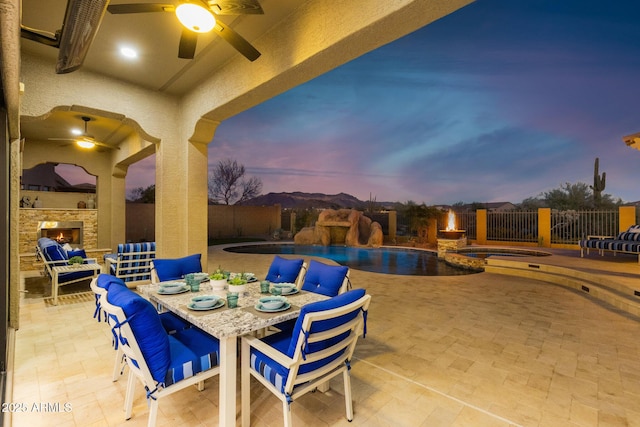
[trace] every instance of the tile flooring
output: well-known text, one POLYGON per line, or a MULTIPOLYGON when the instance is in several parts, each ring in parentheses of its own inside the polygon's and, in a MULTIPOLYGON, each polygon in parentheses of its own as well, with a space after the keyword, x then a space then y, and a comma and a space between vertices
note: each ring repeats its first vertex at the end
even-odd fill
MULTIPOLYGON (((535 280, 486 273, 449 277, 415 277, 382 275, 352 270, 351 277, 355 287, 364 287, 372 296, 366 338, 358 343, 351 371, 355 417, 352 423, 346 422, 341 381, 334 378, 329 393, 310 393, 292 405, 294 424, 298 426, 573 426, 640 426, 640 319, 611 308, 582 293, 535 280)), ((146 426, 147 408, 142 387, 137 387, 133 419, 125 421, 122 409, 126 377, 112 383, 113 352, 109 327, 92 319, 94 304, 91 298, 79 298, 55 307, 37 299, 23 300, 20 329, 17 333, 12 403, 27 405, 28 412, 13 414, 13 426, 146 426)), ((191 387, 165 399, 160 404, 158 426, 209 426, 218 424, 218 377, 208 380, 202 393, 191 387)), ((640 268, 635 257, 620 258, 615 262, 594 257, 582 260, 574 254, 567 257, 554 254, 553 261, 584 267, 606 275, 610 265, 631 280, 640 281, 640 268)), ((272 256, 233 254, 211 248, 208 266, 265 274, 272 256)), ((252 426, 282 426, 281 405, 255 381, 252 385, 252 426)))

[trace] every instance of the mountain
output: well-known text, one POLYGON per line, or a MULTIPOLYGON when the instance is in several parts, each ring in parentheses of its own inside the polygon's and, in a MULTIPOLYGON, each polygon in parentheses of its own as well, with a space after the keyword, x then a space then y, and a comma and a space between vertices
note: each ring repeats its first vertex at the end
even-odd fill
POLYGON ((242 203, 242 205, 255 206, 268 206, 278 204, 283 208, 331 208, 335 209, 344 208, 351 208, 359 210, 363 210, 367 207, 367 202, 362 201, 348 194, 342 193, 334 195, 328 195, 321 193, 313 193, 295 192, 289 193, 284 192, 280 193, 270 193, 250 199, 242 203))

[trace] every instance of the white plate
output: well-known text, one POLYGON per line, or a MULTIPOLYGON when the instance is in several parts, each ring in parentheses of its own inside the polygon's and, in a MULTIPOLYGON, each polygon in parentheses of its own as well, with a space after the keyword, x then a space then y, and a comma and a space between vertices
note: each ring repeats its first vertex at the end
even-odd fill
POLYGON ((198 307, 193 304, 195 303, 190 303, 186 306, 191 310, 198 311, 204 311, 213 310, 221 307, 225 305, 225 300, 221 299, 219 300, 218 300, 214 306, 210 307, 198 307))
POLYGON ((180 289, 176 291, 168 291, 160 289, 158 289, 158 294, 165 295, 171 295, 178 294, 190 291, 190 287, 187 285, 182 285, 184 286, 180 289))
POLYGON ((276 309, 271 309, 271 310, 263 308, 261 304, 260 303, 256 304, 254 308, 258 311, 261 312, 265 312, 269 313, 274 312, 284 311, 290 308, 291 304, 287 302, 284 302, 286 303, 282 306, 276 309))

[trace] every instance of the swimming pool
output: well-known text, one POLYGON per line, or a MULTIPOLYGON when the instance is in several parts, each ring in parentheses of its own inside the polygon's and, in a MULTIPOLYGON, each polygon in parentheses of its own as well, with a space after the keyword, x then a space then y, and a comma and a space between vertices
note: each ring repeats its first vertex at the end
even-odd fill
POLYGON ((282 254, 324 257, 354 269, 377 273, 404 275, 443 276, 465 275, 477 272, 446 264, 438 259, 436 252, 406 248, 392 248, 388 247, 376 248, 360 248, 340 246, 326 246, 283 244, 257 244, 226 247, 225 251, 237 253, 266 254, 282 254))

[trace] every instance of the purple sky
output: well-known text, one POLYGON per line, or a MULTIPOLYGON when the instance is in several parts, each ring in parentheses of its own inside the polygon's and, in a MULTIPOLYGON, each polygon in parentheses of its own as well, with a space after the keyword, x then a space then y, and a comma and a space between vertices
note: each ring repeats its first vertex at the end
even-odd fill
MULTIPOLYGON (((630 202, 640 200, 636 174, 640 167, 640 152, 626 146, 621 137, 640 130, 639 101, 640 42, 637 19, 640 14, 640 1, 623 0, 608 2, 586 0, 481 0, 437 22, 221 123, 209 148, 209 165, 228 157, 244 164, 250 175, 262 179, 263 193, 296 191, 334 193, 345 192, 367 201, 371 193, 379 201, 408 201, 431 204, 502 201, 518 202, 569 182, 592 184, 594 159, 600 157, 600 172, 607 172, 606 193, 630 202)), ((126 188, 153 185, 154 157, 130 167, 126 188)))

